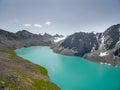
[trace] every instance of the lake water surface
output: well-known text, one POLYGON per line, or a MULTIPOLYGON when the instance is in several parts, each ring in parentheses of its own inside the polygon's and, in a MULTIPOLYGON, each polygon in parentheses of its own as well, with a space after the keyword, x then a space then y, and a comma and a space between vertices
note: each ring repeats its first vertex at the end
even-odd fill
POLYGON ((23 48, 22 48, 15 50, 16 54, 19 56, 29 60, 30 61, 36 64, 38 64, 46 68, 48 71, 49 76, 51 81, 57 85, 63 90, 120 90, 120 68, 112 67, 114 66, 103 65, 93 62, 89 61, 79 57, 71 56, 67 56, 54 53, 49 47, 43 46, 31 46, 33 47, 23 48))

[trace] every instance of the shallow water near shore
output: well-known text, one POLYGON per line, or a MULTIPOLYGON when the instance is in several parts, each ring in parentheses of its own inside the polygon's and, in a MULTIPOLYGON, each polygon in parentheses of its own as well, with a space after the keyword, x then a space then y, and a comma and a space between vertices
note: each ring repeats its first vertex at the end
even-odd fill
POLYGON ((49 76, 51 81, 61 88, 61 90, 120 90, 120 68, 117 68, 112 66, 104 65, 89 61, 79 57, 71 56, 67 56, 54 53, 49 47, 43 46, 31 46, 33 47, 23 48, 22 48, 15 50, 16 54, 19 56, 29 60, 30 61, 34 63, 42 66, 46 68, 48 71, 49 76))

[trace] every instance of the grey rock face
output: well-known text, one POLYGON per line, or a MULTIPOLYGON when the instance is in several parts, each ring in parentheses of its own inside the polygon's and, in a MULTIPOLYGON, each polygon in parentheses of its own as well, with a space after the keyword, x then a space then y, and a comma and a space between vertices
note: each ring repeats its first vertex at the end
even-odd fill
POLYGON ((99 48, 100 50, 100 47, 105 49, 108 50, 109 50, 114 48, 116 44, 119 40, 120 35, 119 34, 120 24, 116 25, 114 25, 107 29, 102 35, 99 41, 100 41, 99 48))
POLYGON ((118 48, 114 53, 114 55, 120 57, 120 48, 118 48))
POLYGON ((75 53, 75 55, 79 55, 82 56, 86 53, 90 52, 93 46, 96 45, 97 45, 97 41, 94 34, 92 33, 87 33, 79 32, 81 33, 77 33, 69 37, 69 39, 72 39, 70 41, 72 42, 68 42, 69 40, 67 42, 67 39, 61 44, 62 46, 66 48, 66 46, 67 48, 71 49, 72 49, 78 52, 79 53, 75 53), (68 47, 65 45, 67 45, 66 43, 71 43, 69 44, 68 44, 68 47))
POLYGON ((26 39, 39 38, 37 39, 42 38, 42 35, 39 35, 31 33, 25 30, 21 30, 23 31, 18 31, 16 34, 17 37, 19 37, 19 39, 23 39, 21 40, 26 39))
POLYGON ((66 54, 69 50, 70 54, 68 52, 68 55, 82 56, 87 59, 94 61, 107 63, 111 63, 112 65, 116 65, 120 66, 120 24, 116 24, 118 25, 114 25, 107 29, 105 32, 101 33, 93 34, 95 33, 86 33, 82 32, 73 34, 68 37, 62 42, 56 45, 55 48, 53 48, 54 51, 59 53, 66 54), (66 50, 67 48, 67 52, 66 50))
POLYGON ((82 56, 86 53, 89 53, 92 49, 95 45, 96 46, 95 49, 97 48, 98 44, 97 45, 97 40, 94 33, 89 33, 79 32, 81 33, 76 33, 72 35, 71 35, 64 40, 59 46, 59 48, 62 47, 66 49, 66 48, 73 51, 74 55, 77 55, 82 56))
POLYGON ((54 37, 65 37, 62 35, 56 34, 54 35, 52 36, 54 37))
POLYGON ((43 35, 45 39, 46 37, 48 39, 49 38, 52 42, 54 39, 55 38, 51 35, 47 33, 46 33, 43 35))
POLYGON ((36 34, 33 34, 25 30, 21 31, 19 31, 16 33, 14 33, 3 30, 0 29, 0 49, 9 48, 16 48, 26 46, 41 45, 50 45, 52 43, 50 39, 43 36, 39 34, 40 35, 36 34))
POLYGON ((94 61, 106 63, 111 63, 109 64, 116 66, 117 64, 117 68, 119 66, 120 68, 120 24, 116 24, 118 25, 114 25, 109 28, 103 33, 101 35, 99 39, 98 38, 98 43, 99 47, 98 45, 98 50, 95 51, 88 54, 86 54, 85 53, 84 58, 94 61), (106 53, 108 54, 105 54, 106 53))
POLYGON ((114 56, 116 56, 120 57, 120 41, 118 41, 114 49, 113 48, 113 52, 114 56))

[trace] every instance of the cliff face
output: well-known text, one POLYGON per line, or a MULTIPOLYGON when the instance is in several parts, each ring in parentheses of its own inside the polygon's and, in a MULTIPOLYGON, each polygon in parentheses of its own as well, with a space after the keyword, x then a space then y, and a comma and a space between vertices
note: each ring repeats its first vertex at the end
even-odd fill
POLYGON ((69 36, 63 41, 59 43, 54 47, 52 47, 54 51, 62 54, 69 55, 81 56, 87 59, 99 62, 111 63, 113 65, 119 65, 120 67, 120 50, 119 52, 120 48, 120 24, 116 24, 118 25, 114 25, 107 29, 105 32, 101 33, 93 34, 95 33, 86 33, 82 32, 73 34, 69 36))
POLYGON ((120 30, 119 32, 120 28, 120 24, 116 25, 114 25, 109 28, 104 32, 99 40, 100 42, 99 47, 100 51, 101 49, 104 50, 102 49, 108 50, 113 49, 119 40, 120 34, 120 30))
POLYGON ((95 37, 95 34, 91 33, 87 33, 81 32, 80 33, 76 33, 72 35, 65 39, 63 43, 62 42, 60 46, 65 47, 63 48, 67 48, 71 50, 75 51, 77 51, 73 54, 83 56, 84 54, 90 52, 94 45, 98 46, 97 45, 97 41, 95 37))

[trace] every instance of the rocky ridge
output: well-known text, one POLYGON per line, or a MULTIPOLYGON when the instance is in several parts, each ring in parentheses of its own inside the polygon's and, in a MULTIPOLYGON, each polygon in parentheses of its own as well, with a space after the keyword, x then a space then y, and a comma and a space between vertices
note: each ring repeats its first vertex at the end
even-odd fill
POLYGON ((29 46, 44 45, 50 45, 52 42, 50 39, 43 36, 39 34, 33 34, 25 30, 19 31, 15 33, 10 32, 3 30, 0 29, 0 49, 7 48, 17 48, 25 46, 29 46))
POLYGON ((103 63, 111 65, 118 66, 116 67, 120 66, 120 24, 116 24, 118 25, 114 25, 110 27, 102 33, 92 33, 94 32, 89 33, 81 32, 75 33, 69 36, 63 41, 58 43, 53 47, 52 48, 55 52, 67 55, 71 55, 80 56, 86 58, 86 59, 94 61, 103 63))

